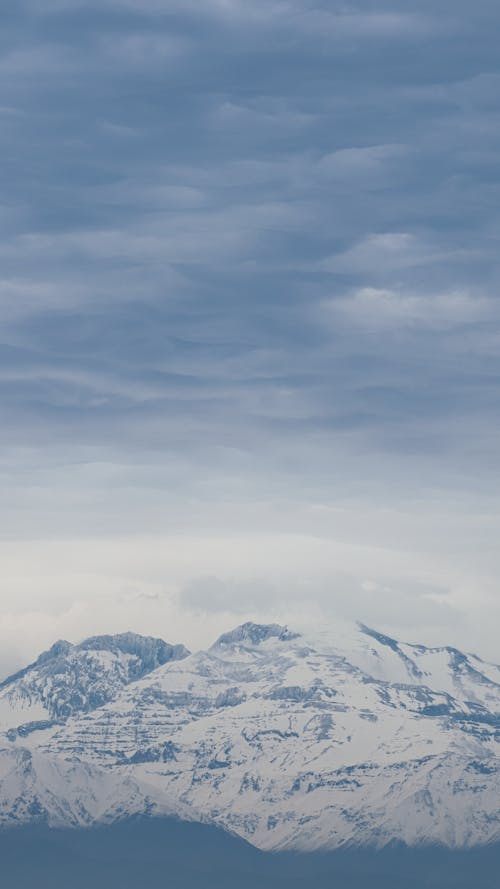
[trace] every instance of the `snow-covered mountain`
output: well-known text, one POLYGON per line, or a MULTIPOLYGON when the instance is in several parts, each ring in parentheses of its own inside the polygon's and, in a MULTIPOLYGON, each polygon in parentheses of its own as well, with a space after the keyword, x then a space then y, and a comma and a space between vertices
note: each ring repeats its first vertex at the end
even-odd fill
POLYGON ((8 730, 10 740, 16 736, 25 737, 32 732, 64 721, 74 714, 90 711, 114 699, 124 686, 167 662, 189 656, 189 651, 182 645, 171 646, 162 640, 128 633, 111 636, 95 636, 75 645, 63 640, 58 641, 32 664, 0 683, 0 731, 8 730))
POLYGON ((134 814, 176 814, 183 818, 214 823, 240 835, 261 848, 332 848, 348 843, 383 845, 393 840, 466 846, 500 840, 500 668, 457 650, 403 644, 364 626, 332 629, 308 637, 275 625, 246 624, 220 637, 210 649, 187 656, 187 650, 135 637, 102 637, 45 656, 2 686, 0 701, 5 729, 0 757, 0 822, 22 822, 42 817, 54 824, 82 824, 113 821, 134 814), (34 718, 31 708, 43 706, 49 718, 34 718), (78 688, 80 696, 68 709, 71 688, 78 688), (103 701, 94 696, 94 681, 106 693, 103 701), (88 668, 86 656, 97 657, 98 669, 88 668), (48 664, 58 662, 56 685, 48 664), (31 719, 30 731, 23 728, 27 711, 31 719), (52 689, 65 688, 62 697, 52 689))

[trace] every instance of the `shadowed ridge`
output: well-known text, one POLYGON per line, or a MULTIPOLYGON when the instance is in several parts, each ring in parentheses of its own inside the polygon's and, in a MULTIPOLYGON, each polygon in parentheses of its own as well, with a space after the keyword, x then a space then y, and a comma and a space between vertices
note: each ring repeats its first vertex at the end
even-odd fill
POLYGON ((358 622, 358 626, 362 633, 374 639, 381 644, 389 648, 398 655, 401 660, 405 665, 409 675, 417 679, 421 679, 423 675, 421 671, 412 659, 407 656, 401 649, 399 644, 395 639, 368 627, 362 623, 358 622))

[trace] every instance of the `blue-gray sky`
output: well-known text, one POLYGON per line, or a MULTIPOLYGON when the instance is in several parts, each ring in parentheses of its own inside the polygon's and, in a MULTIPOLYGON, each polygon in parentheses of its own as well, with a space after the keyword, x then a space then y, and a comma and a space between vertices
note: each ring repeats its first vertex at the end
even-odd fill
POLYGON ((318 0, 22 0, 2 10, 0 37, 1 207, 0 271, 1 345, 0 355, 2 644, 9 664, 60 636, 131 627, 196 644, 242 616, 287 618, 299 623, 327 614, 360 618, 411 638, 456 642, 494 656, 499 615, 500 307, 498 295, 500 212, 500 8, 491 0, 435 0, 337 3, 318 0))

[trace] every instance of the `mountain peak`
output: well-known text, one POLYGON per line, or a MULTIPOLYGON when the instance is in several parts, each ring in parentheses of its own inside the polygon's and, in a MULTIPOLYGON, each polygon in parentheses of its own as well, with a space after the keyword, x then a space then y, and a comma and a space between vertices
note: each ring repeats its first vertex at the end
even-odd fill
POLYGON ((76 651, 109 651, 114 653, 118 652, 139 657, 144 667, 145 671, 149 671, 169 661, 182 659, 191 653, 184 645, 172 645, 159 638, 144 636, 128 631, 128 632, 112 635, 103 635, 90 637, 84 640, 76 646, 76 651))
POLYGON ((247 622, 220 636, 216 642, 214 647, 237 644, 249 644, 253 646, 261 644, 271 638, 276 638, 280 641, 287 641, 298 637, 300 634, 290 632, 286 626, 282 626, 278 624, 259 624, 251 622, 247 622))
POLYGON ((71 643, 66 640, 57 640, 50 648, 39 655, 35 662, 35 666, 40 666, 54 658, 67 656, 74 647, 71 643))
POLYGON ((182 645, 172 645, 161 639, 127 632, 122 634, 93 636, 75 645, 60 639, 32 663, 0 683, 0 704, 4 703, 3 726, 24 736, 56 722, 60 723, 77 713, 87 713, 111 701, 123 687, 171 661, 179 661, 191 653, 182 645))

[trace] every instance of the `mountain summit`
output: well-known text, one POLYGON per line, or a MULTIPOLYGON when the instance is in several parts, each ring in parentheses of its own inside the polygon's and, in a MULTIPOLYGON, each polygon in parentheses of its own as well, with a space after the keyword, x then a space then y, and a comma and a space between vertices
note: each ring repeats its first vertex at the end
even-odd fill
POLYGON ((24 823, 42 819, 53 825, 107 823, 137 815, 176 815, 184 819, 214 823, 264 849, 326 849, 346 845, 383 846, 392 842, 466 847, 500 840, 500 668, 452 648, 405 644, 363 625, 302 636, 276 624, 247 623, 221 636, 210 649, 189 655, 184 648, 132 635, 95 637, 76 646, 60 642, 34 664, 4 683, 0 695, 0 713, 4 729, 0 744, 0 824, 24 823))
POLYGON ((216 642, 214 647, 236 645, 249 645, 254 646, 271 639, 283 641, 287 641, 298 636, 298 634, 290 633, 287 627, 284 627, 277 624, 267 624, 265 625, 248 622, 237 627, 233 630, 220 636, 216 642))
POLYGON ((0 729, 10 729, 10 736, 17 734, 24 736, 32 732, 64 721, 75 714, 89 712, 113 700, 122 688, 162 665, 188 656, 189 652, 183 645, 171 645, 160 639, 129 633, 91 637, 76 645, 61 639, 39 656, 35 662, 0 683, 0 729))

